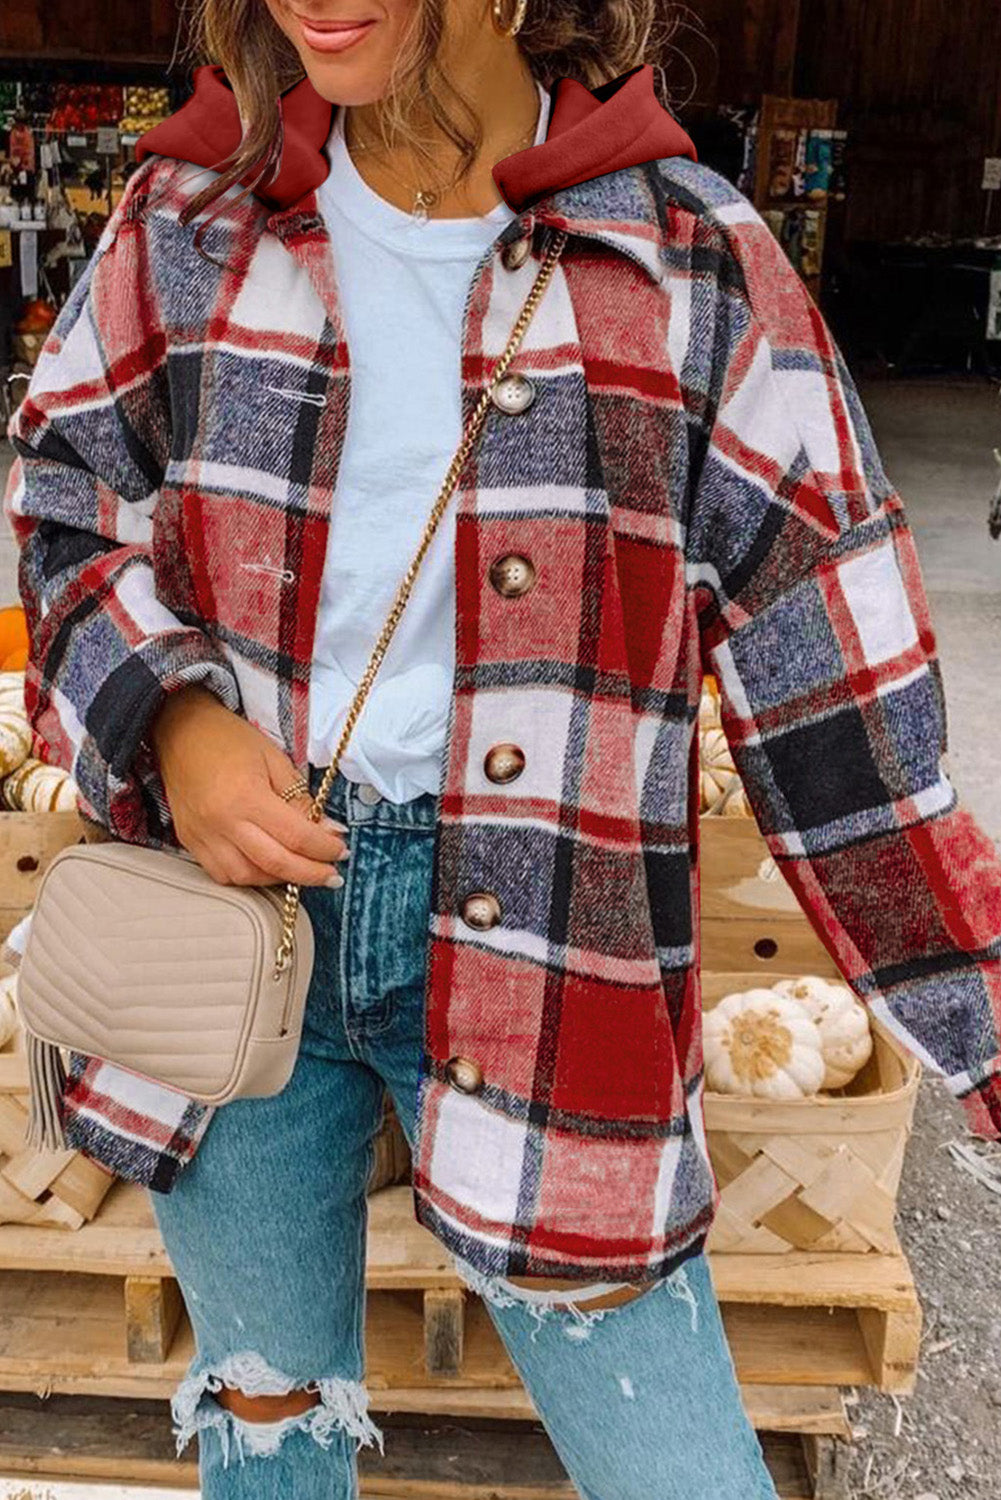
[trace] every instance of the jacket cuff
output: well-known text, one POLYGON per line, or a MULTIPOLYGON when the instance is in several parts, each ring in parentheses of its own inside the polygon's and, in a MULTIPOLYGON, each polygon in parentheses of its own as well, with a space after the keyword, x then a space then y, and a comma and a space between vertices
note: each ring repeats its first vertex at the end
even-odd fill
POLYGON ((989 1075, 974 1086, 971 1092, 961 1097, 961 1102, 970 1130, 977 1135, 989 1139, 1001 1139, 1001 1071, 989 1075))
POLYGON ((128 726, 122 722, 114 759, 109 762, 107 796, 108 826, 114 837, 155 847, 178 848, 179 844, 150 732, 152 722, 167 694, 195 684, 213 693, 222 703, 236 713, 241 711, 242 703, 235 675, 222 655, 188 660, 158 677, 154 689, 131 701, 128 726))

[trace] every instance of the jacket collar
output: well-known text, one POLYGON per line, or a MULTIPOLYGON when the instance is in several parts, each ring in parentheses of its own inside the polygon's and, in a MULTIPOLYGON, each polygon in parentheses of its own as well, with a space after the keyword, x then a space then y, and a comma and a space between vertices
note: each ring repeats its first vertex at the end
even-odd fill
MULTIPOLYGON (((511 234, 530 232, 536 221, 596 240, 631 257, 657 282, 662 278, 661 233, 646 164, 661 158, 681 155, 697 161, 696 149, 681 125, 655 96, 653 66, 645 63, 592 90, 571 77, 559 77, 552 86, 547 138, 497 162, 492 172, 502 197, 519 216, 519 226, 508 226, 511 234)), ((278 172, 272 181, 251 191, 270 211, 268 225, 290 248, 313 236, 326 240, 326 227, 318 209, 316 190, 330 171, 325 149, 336 107, 317 93, 307 76, 279 96, 284 140, 278 172)), ((235 96, 220 66, 207 63, 194 69, 194 93, 179 110, 142 135, 135 147, 137 162, 155 152, 218 169, 238 146, 242 130, 235 96)), ((240 181, 249 185, 257 170, 251 168, 240 181)))
MULTIPOLYGON (((524 211, 501 232, 501 242, 531 234, 536 224, 558 229, 599 243, 630 258, 658 285, 665 279, 667 266, 662 252, 663 228, 649 181, 649 167, 635 166, 621 172, 615 183, 592 181, 555 191, 524 211)), ((294 204, 271 212, 266 226, 292 251, 301 255, 311 244, 319 244, 326 256, 328 233, 314 189, 294 204)))

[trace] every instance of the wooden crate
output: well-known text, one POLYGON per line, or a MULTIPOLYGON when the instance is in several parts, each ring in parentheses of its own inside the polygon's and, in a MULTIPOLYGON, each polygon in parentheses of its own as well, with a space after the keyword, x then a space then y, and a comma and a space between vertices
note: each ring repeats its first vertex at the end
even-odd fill
POLYGON ((6 937, 12 929, 33 907, 40 878, 56 853, 70 844, 85 841, 85 824, 78 814, 72 811, 37 813, 0 811, 0 940, 6 937))
MULTIPOLYGON (((198 1485, 195 1441, 177 1459, 166 1404, 56 1395, 41 1402, 27 1396, 0 1396, 0 1472, 22 1476, 17 1500, 58 1500, 60 1481, 152 1486, 178 1486, 194 1492, 198 1485)), ((540 1422, 529 1419, 505 1423, 380 1413, 379 1423, 386 1435, 386 1456, 366 1447, 359 1452, 360 1493, 364 1500, 576 1500, 576 1494, 540 1422)), ((839 1393, 801 1392, 760 1412, 776 1425, 761 1432, 765 1456, 782 1500, 842 1500, 843 1490, 832 1483, 847 1452, 847 1428, 839 1393)))
MULTIPOLYGON (((118 1181, 94 1220, 69 1236, 27 1226, 0 1226, 0 1297, 8 1311, 0 1322, 0 1389, 132 1396, 166 1396, 181 1378, 194 1350, 188 1319, 178 1305, 171 1268, 145 1192, 118 1181)), ((907 1262, 903 1255, 790 1253, 774 1255, 712 1254, 710 1265, 739 1376, 747 1386, 813 1386, 869 1385, 904 1392, 914 1385, 921 1312, 907 1262)), ((412 1189, 403 1185, 384 1189, 370 1198, 367 1257, 369 1387, 399 1410, 448 1412, 496 1417, 525 1414, 520 1382, 479 1299, 470 1295, 453 1271, 447 1251, 413 1216, 412 1189)))
MULTIPOLYGON (((871 1250, 896 1255, 900 1249, 895 1230, 896 1198, 916 1100, 921 1065, 872 1017, 874 1048, 868 1063, 845 1089, 792 1101, 757 1100, 706 1091, 705 1098, 707 1141, 722 1199, 708 1240, 709 1249, 731 1254, 790 1254, 796 1251, 860 1254, 871 1250)), ((702 975, 703 1009, 709 1009, 726 994, 776 982, 776 975, 730 973, 702 975)))
POLYGON ((773 858, 753 818, 729 818, 707 815, 700 817, 701 964, 704 971, 756 972, 768 983, 768 975, 809 974, 838 976, 837 966, 804 913, 794 893, 773 858))

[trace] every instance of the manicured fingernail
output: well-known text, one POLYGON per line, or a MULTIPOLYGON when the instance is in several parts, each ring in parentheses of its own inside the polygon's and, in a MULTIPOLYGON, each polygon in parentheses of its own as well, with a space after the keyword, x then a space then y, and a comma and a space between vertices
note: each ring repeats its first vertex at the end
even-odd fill
POLYGON ((338 888, 344 886, 344 878, 337 872, 333 872, 329 878, 324 883, 326 887, 333 888, 338 888))
POLYGON ((349 831, 346 825, 325 816, 323 820, 324 826, 339 833, 346 833, 349 831))
POLYGON ((350 848, 347 847, 336 857, 337 861, 346 861, 350 856, 351 852, 350 848))

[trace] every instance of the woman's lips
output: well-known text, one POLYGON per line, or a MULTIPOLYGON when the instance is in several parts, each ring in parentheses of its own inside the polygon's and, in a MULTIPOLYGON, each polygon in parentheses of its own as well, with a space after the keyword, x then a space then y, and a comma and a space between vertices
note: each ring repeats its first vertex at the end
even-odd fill
POLYGON ((341 52, 350 47, 366 35, 374 24, 373 20, 358 22, 331 22, 313 23, 298 15, 296 16, 307 44, 315 50, 325 52, 341 52))

